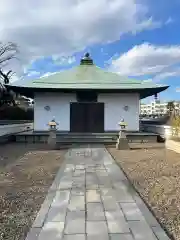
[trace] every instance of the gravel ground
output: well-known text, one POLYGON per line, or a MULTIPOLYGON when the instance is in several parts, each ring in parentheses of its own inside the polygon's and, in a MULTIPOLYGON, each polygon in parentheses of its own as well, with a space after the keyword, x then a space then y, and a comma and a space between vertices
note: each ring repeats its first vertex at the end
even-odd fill
POLYGON ((171 150, 163 149, 144 149, 125 151, 119 151, 114 148, 108 148, 108 150, 127 175, 128 177, 142 197, 152 210, 159 221, 164 227, 171 235, 175 239, 180 240, 180 173, 180 154, 176 153, 171 150))
POLYGON ((64 159, 65 150, 53 151, 41 150, 44 148, 39 145, 8 144, 0 146, 0 221, 0 240, 24 240, 28 231, 32 224, 40 207, 44 200, 48 190, 60 166, 64 159))
POLYGON ((177 142, 180 142, 180 137, 171 137, 171 140, 173 140, 177 142))

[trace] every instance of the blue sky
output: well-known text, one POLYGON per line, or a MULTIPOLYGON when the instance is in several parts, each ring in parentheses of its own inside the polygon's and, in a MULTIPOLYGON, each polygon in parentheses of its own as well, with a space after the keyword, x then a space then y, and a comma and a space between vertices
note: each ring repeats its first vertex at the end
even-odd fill
MULTIPOLYGON (((157 83, 170 85, 169 89, 160 94, 160 100, 164 101, 180 99, 180 32, 178 31, 180 24, 180 1, 178 0, 117 0, 99 0, 98 2, 94 0, 78 1, 68 0, 64 2, 56 0, 52 1, 48 0, 44 1, 40 0, 38 4, 33 0, 28 3, 21 6, 16 6, 12 0, 4 1, 3 9, 0 18, 0 30, 5 41, 9 40, 17 42, 20 47, 20 64, 11 65, 18 68, 16 80, 23 76, 23 81, 49 75, 54 72, 65 70, 79 64, 80 59, 85 52, 90 52, 96 64, 101 67, 116 72, 122 76, 127 76, 145 80, 151 80, 157 83), (21 18, 17 17, 21 14, 21 18)), ((154 98, 146 99, 148 102, 154 98)))

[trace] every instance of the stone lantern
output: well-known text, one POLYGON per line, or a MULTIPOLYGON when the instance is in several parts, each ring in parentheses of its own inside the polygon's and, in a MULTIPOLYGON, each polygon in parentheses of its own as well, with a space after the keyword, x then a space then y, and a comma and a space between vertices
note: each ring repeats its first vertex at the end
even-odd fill
POLYGON ((54 118, 48 123, 49 129, 49 131, 48 144, 49 145, 51 149, 56 149, 56 145, 57 137, 56 138, 57 127, 58 123, 54 120, 56 119, 54 118))
POLYGON ((118 124, 120 127, 119 136, 117 140, 116 147, 116 149, 121 150, 125 150, 129 149, 128 138, 127 140, 126 133, 127 124, 124 120, 123 118, 118 124))
POLYGON ((57 130, 56 126, 57 128, 57 124, 54 119, 48 123, 49 129, 51 131, 56 131, 57 130))
POLYGON ((121 120, 118 124, 120 127, 120 131, 124 131, 123 130, 125 131, 127 126, 127 123, 123 120, 125 119, 121 119, 121 120))

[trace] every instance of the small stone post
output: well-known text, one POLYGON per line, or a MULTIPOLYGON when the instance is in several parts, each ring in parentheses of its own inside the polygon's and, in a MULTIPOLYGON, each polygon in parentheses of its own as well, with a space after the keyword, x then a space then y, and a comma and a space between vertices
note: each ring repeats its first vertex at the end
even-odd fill
POLYGON ((53 120, 52 120, 48 123, 49 129, 48 146, 49 144, 50 149, 55 150, 56 148, 56 139, 57 141, 56 136, 57 128, 56 128, 58 124, 56 122, 54 118, 53 120))
POLYGON ((130 148, 128 142, 128 140, 126 136, 126 128, 127 124, 125 122, 123 118, 119 124, 120 127, 119 136, 117 140, 116 147, 116 149, 121 150, 129 150, 130 148))

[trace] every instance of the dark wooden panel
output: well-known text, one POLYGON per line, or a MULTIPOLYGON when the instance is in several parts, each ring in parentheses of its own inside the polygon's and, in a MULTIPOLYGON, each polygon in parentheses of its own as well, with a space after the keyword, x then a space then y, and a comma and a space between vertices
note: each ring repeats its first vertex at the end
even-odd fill
POLYGON ((85 117, 84 106, 83 104, 75 103, 71 103, 70 106, 70 132, 84 132, 85 130, 85 120, 84 122, 85 117))
POLYGON ((90 103, 89 105, 88 103, 87 120, 86 131, 89 132, 95 133, 99 133, 104 132, 104 103, 90 103))
POLYGON ((81 133, 84 132, 95 133, 104 132, 104 103, 71 103, 70 108, 70 131, 73 132, 81 133))

